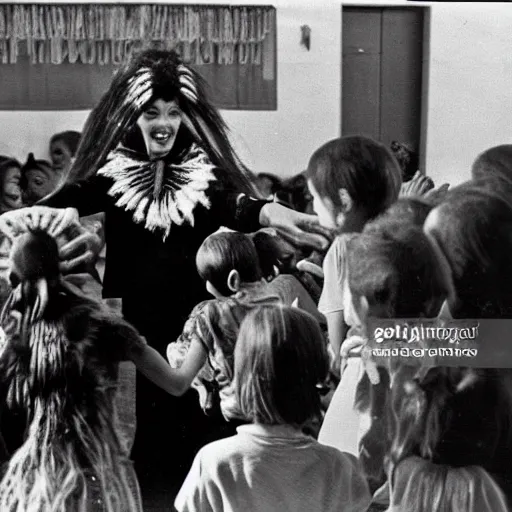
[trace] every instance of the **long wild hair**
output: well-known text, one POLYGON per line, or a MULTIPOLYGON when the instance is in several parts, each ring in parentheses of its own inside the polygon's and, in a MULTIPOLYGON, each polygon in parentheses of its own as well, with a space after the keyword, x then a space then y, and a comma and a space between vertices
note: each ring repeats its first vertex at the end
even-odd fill
POLYGON ((88 298, 64 280, 59 271, 59 254, 57 241, 46 233, 37 231, 24 234, 14 242, 11 257, 13 263, 11 271, 13 290, 2 312, 0 323, 6 334, 6 342, 0 353, 0 372, 2 376, 2 397, 10 408, 20 410, 26 415, 28 426, 22 443, 10 457, 0 482, 0 510, 7 512, 23 510, 66 512, 70 510, 85 512, 99 499, 105 512, 139 511, 138 496, 133 495, 129 485, 129 463, 122 450, 112 403, 115 383, 112 372, 121 358, 124 346, 139 337, 134 329, 88 298))
POLYGON ((118 147, 121 142, 134 151, 146 153, 136 122, 148 105, 160 98, 165 101, 177 100, 183 115, 183 120, 174 147, 166 158, 173 162, 178 161, 194 141, 203 148, 214 165, 224 172, 226 184, 243 193, 256 194, 249 172, 237 154, 228 138, 226 123, 209 100, 205 82, 195 70, 185 65, 176 52, 152 49, 141 52, 118 70, 109 88, 89 115, 83 130, 81 140, 74 161, 60 188, 92 177, 105 162, 109 153, 118 147))

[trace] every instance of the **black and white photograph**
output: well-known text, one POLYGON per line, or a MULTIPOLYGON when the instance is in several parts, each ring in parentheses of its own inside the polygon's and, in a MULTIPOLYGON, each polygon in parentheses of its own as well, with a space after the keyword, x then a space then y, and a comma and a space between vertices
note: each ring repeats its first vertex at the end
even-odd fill
POLYGON ((0 512, 512 512, 512 2, 449 2, 394 0, 173 0, 0 1, 0 512))

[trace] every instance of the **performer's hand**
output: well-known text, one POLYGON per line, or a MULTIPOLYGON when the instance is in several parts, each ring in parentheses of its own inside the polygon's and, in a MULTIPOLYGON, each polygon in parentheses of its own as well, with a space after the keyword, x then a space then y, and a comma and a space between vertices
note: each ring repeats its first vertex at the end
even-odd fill
POLYGON ((39 229, 47 232, 51 235, 57 237, 69 226, 79 224, 78 219, 78 211, 72 208, 58 209, 41 206, 34 206, 10 211, 5 213, 0 216, 0 229, 5 235, 11 239, 26 231, 39 229))
POLYGON ((17 236, 25 232, 39 229, 46 232, 55 238, 59 245, 59 252, 61 260, 60 266, 62 273, 69 273, 81 265, 94 262, 102 247, 102 239, 97 235, 87 230, 81 226, 77 210, 72 208, 58 209, 41 206, 35 206, 11 211, 0 215, 0 231, 12 240, 17 236))
POLYGON ((318 250, 324 250, 330 245, 330 239, 332 235, 330 230, 320 226, 318 217, 294 211, 277 203, 268 203, 260 210, 260 224, 264 227, 273 227, 288 241, 296 246, 304 246, 311 247, 318 250))

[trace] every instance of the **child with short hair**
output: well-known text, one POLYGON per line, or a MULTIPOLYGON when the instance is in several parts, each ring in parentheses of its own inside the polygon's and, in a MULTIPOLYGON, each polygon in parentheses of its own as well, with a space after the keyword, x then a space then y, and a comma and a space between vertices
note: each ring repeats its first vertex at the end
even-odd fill
POLYGON ((324 285, 318 308, 326 317, 328 325, 329 339, 333 352, 335 370, 338 365, 341 345, 347 334, 348 326, 353 326, 357 323, 352 312, 344 310, 344 297, 348 290, 347 275, 347 234, 361 232, 366 223, 385 211, 398 197, 401 184, 401 171, 398 164, 389 149, 382 144, 364 136, 350 136, 332 140, 315 151, 310 159, 307 172, 308 186, 313 198, 313 207, 319 218, 321 224, 336 231, 340 235, 334 241, 327 253, 323 263, 324 273, 324 285))
POLYGON ((327 376, 329 365, 328 355, 319 325, 312 316, 295 308, 274 306, 262 306, 251 311, 243 321, 235 348, 234 388, 237 401, 243 416, 250 424, 238 427, 236 435, 207 445, 199 451, 175 502, 178 512, 203 510, 230 512, 245 510, 253 512, 329 512, 333 511, 356 512, 366 511, 370 500, 368 489, 355 457, 323 445, 301 432, 301 427, 310 420, 320 415, 321 405, 318 387, 327 376))
POLYGON ((224 418, 231 420, 236 419, 238 415, 230 386, 233 369, 233 353, 240 324, 247 313, 255 306, 268 303, 280 303, 291 305, 296 297, 269 288, 262 275, 256 248, 248 235, 232 231, 221 231, 207 237, 199 249, 196 258, 197 271, 205 283, 207 289, 215 298, 201 302, 194 309, 190 315, 178 340, 168 345, 167 356, 180 382, 175 394, 182 394, 193 385, 199 393, 201 406, 206 413, 212 415, 219 412, 219 406, 224 418))
POLYGON ((278 293, 296 297, 298 301, 298 306, 313 315, 321 324, 325 324, 325 318, 319 313, 317 305, 321 290, 320 286, 316 283, 312 275, 307 272, 301 272, 297 267, 297 252, 295 248, 280 236, 275 230, 263 229, 251 235, 252 240, 256 248, 263 274, 271 289, 275 288, 278 293))

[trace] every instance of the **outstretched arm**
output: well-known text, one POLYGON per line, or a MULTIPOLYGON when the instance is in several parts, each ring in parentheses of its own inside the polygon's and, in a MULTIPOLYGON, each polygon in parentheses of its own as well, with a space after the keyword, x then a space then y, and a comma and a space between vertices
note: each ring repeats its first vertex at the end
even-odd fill
POLYGON ((87 337, 92 337, 99 341, 96 345, 99 351, 98 357, 116 363, 123 361, 132 361, 138 370, 154 383, 172 395, 181 396, 189 389, 194 378, 205 363, 207 356, 207 351, 200 340, 192 341, 180 369, 172 368, 162 355, 146 343, 144 339, 133 326, 109 310, 91 303, 76 309, 68 321, 67 335, 70 340, 83 339, 87 337))
POLYGON ((249 233, 257 231, 263 227, 272 227, 278 230, 280 234, 295 246, 306 246, 321 250, 325 249, 329 244, 329 231, 321 227, 316 216, 306 214, 295 211, 277 203, 255 199, 231 189, 229 185, 223 186, 225 180, 220 180, 212 196, 212 215, 219 220, 219 224, 238 231, 249 233))
POLYGON ((158 386, 174 396, 181 396, 190 388, 193 380, 200 370, 206 361, 207 355, 206 350, 199 341, 192 341, 186 356, 180 368, 172 368, 166 360, 153 348, 148 345, 144 345, 140 350, 136 351, 131 358, 138 370, 158 386))

